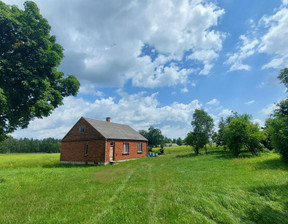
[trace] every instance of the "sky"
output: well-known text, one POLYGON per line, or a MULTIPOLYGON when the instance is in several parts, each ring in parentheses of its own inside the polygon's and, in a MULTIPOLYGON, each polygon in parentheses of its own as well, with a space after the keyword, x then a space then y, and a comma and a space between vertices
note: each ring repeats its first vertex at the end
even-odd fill
MULTIPOLYGON (((43 138, 52 137, 61 139, 82 116, 99 120, 111 117, 111 122, 126 124, 137 130, 146 130, 151 126, 161 129, 163 135, 171 138, 184 138, 192 129, 191 122, 194 109, 203 109, 212 117, 217 128, 220 119, 231 115, 233 111, 241 114, 246 113, 252 115, 252 120, 263 126, 266 120, 275 108, 275 104, 286 97, 285 88, 277 78, 280 70, 288 66, 288 0, 240 0, 206 0, 129 0, 125 1, 113 0, 106 1, 98 0, 47 0, 43 1, 35 0, 40 12, 52 27, 51 34, 55 35, 58 43, 63 46, 65 57, 58 69, 67 75, 72 74, 82 83, 77 97, 67 97, 59 107, 48 117, 31 121, 28 128, 15 131, 12 136, 18 138, 43 138)), ((23 0, 3 0, 7 4, 13 4, 23 8, 23 0)))

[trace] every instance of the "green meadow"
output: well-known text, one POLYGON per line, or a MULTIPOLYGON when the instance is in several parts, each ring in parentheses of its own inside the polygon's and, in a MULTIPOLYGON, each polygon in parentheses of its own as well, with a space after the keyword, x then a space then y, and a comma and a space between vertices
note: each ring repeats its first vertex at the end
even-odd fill
POLYGON ((165 155, 157 157, 140 159, 107 166, 93 166, 59 165, 59 154, 0 154, 0 223, 6 224, 29 223, 62 223, 179 223, 288 223, 288 166, 281 161, 278 154, 272 153, 266 153, 256 157, 234 158, 227 152, 214 148, 210 148, 207 155, 195 156, 190 147, 182 146, 183 147, 166 148, 165 155))

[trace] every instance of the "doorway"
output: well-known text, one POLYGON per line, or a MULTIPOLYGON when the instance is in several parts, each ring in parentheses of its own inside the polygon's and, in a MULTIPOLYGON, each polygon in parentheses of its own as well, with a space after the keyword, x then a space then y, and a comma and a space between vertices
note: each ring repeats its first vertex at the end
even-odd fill
POLYGON ((115 144, 116 143, 112 142, 110 143, 109 158, 110 161, 114 161, 114 152, 115 144))

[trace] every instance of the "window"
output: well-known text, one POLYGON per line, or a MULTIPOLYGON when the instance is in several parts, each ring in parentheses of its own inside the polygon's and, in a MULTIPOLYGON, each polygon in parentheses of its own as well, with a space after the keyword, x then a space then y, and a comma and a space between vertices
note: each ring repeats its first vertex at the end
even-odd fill
POLYGON ((80 133, 84 133, 86 128, 85 126, 79 126, 79 130, 78 128, 79 132, 80 133))
POLYGON ((88 143, 87 145, 86 143, 85 148, 84 156, 88 156, 88 143))
POLYGON ((142 143, 138 143, 138 153, 142 153, 142 143))
POLYGON ((124 143, 123 146, 123 154, 129 154, 129 143, 124 143))

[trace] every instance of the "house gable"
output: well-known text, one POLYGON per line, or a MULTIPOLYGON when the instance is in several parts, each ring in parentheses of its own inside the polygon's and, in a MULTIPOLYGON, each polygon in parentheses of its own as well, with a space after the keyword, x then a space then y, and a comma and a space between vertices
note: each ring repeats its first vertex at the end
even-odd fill
POLYGON ((62 140, 62 142, 69 142, 80 141, 99 140, 103 140, 106 138, 98 132, 90 123, 85 120, 85 118, 81 117, 80 119, 72 128, 66 135, 62 140))

